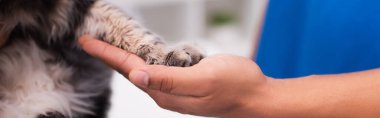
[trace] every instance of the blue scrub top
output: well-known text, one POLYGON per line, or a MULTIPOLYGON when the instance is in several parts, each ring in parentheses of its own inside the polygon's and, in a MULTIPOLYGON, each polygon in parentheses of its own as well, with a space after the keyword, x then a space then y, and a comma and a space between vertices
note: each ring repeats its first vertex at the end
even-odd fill
POLYGON ((380 0, 270 0, 261 40, 260 40, 258 52, 256 59, 258 64, 266 75, 278 78, 283 78, 296 77, 317 74, 331 74, 358 71, 376 68, 380 68, 380 0))

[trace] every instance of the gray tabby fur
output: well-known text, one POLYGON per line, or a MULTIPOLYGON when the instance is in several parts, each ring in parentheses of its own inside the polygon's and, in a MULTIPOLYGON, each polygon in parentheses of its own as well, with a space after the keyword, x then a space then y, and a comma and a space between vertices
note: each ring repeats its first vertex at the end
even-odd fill
POLYGON ((120 48, 136 54, 144 59, 149 64, 158 64, 172 66, 190 66, 199 62, 203 57, 199 51, 190 46, 182 46, 172 49, 167 49, 164 43, 159 37, 145 29, 132 18, 117 8, 102 0, 0 0, 0 22, 3 26, 0 32, 7 34, 7 43, 0 50, 0 118, 106 118, 111 93, 110 86, 112 71, 108 66, 83 52, 76 43, 78 37, 86 34, 91 35, 120 48))

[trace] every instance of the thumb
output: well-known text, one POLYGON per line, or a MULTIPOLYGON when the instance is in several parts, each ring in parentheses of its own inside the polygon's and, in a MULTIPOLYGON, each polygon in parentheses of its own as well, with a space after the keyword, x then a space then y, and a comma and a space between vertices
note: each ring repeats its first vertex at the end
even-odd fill
POLYGON ((83 49, 89 54, 95 57, 100 59, 109 65, 123 74, 126 75, 134 68, 141 67, 139 66, 144 66, 145 64, 144 60, 139 57, 138 56, 121 49, 108 44, 102 41, 93 38, 89 36, 82 36, 79 40, 79 42, 78 42, 83 49))
POLYGON ((129 75, 129 78, 131 82, 138 86, 143 88, 147 88, 147 87, 149 83, 149 76, 145 71, 137 70, 132 70, 129 75))
POLYGON ((210 84, 206 79, 208 74, 204 72, 200 73, 197 68, 193 67, 184 68, 178 67, 170 67, 158 65, 149 65, 142 69, 136 70, 132 70, 129 76, 130 80, 135 84, 140 87, 151 90, 157 90, 165 93, 178 95, 191 96, 203 96, 207 86, 210 84))

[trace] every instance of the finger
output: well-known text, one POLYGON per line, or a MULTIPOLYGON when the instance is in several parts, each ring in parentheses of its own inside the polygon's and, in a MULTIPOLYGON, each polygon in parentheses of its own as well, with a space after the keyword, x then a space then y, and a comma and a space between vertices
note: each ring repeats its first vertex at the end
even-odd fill
POLYGON ((197 115, 197 111, 198 113, 200 109, 201 111, 201 100, 196 98, 184 96, 180 96, 169 94, 154 90, 148 90, 147 92, 149 96, 151 96, 153 99, 157 104, 159 106, 162 108, 169 110, 178 112, 184 114, 190 114, 197 115))
POLYGON ((128 74, 133 68, 137 68, 142 66, 146 63, 139 57, 133 54, 119 48, 110 45, 106 43, 88 36, 84 36, 79 39, 79 43, 84 50, 91 55, 100 59, 109 65, 123 74, 128 74))
POLYGON ((134 70, 130 73, 130 77, 131 81, 141 87, 159 91, 170 94, 186 96, 201 97, 206 96, 209 89, 212 85, 211 84, 209 75, 208 71, 201 71, 201 68, 193 67, 184 68, 178 67, 171 67, 156 65, 149 65, 142 68, 144 69, 134 70))

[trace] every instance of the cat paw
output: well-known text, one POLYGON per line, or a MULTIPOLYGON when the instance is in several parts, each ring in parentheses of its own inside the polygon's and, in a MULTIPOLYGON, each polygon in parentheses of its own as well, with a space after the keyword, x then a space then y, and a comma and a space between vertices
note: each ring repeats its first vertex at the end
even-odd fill
POLYGON ((165 60, 165 65, 170 66, 186 67, 191 66, 197 64, 200 60, 204 58, 204 55, 197 49, 191 46, 187 45, 184 45, 174 49, 167 54, 165 60))

